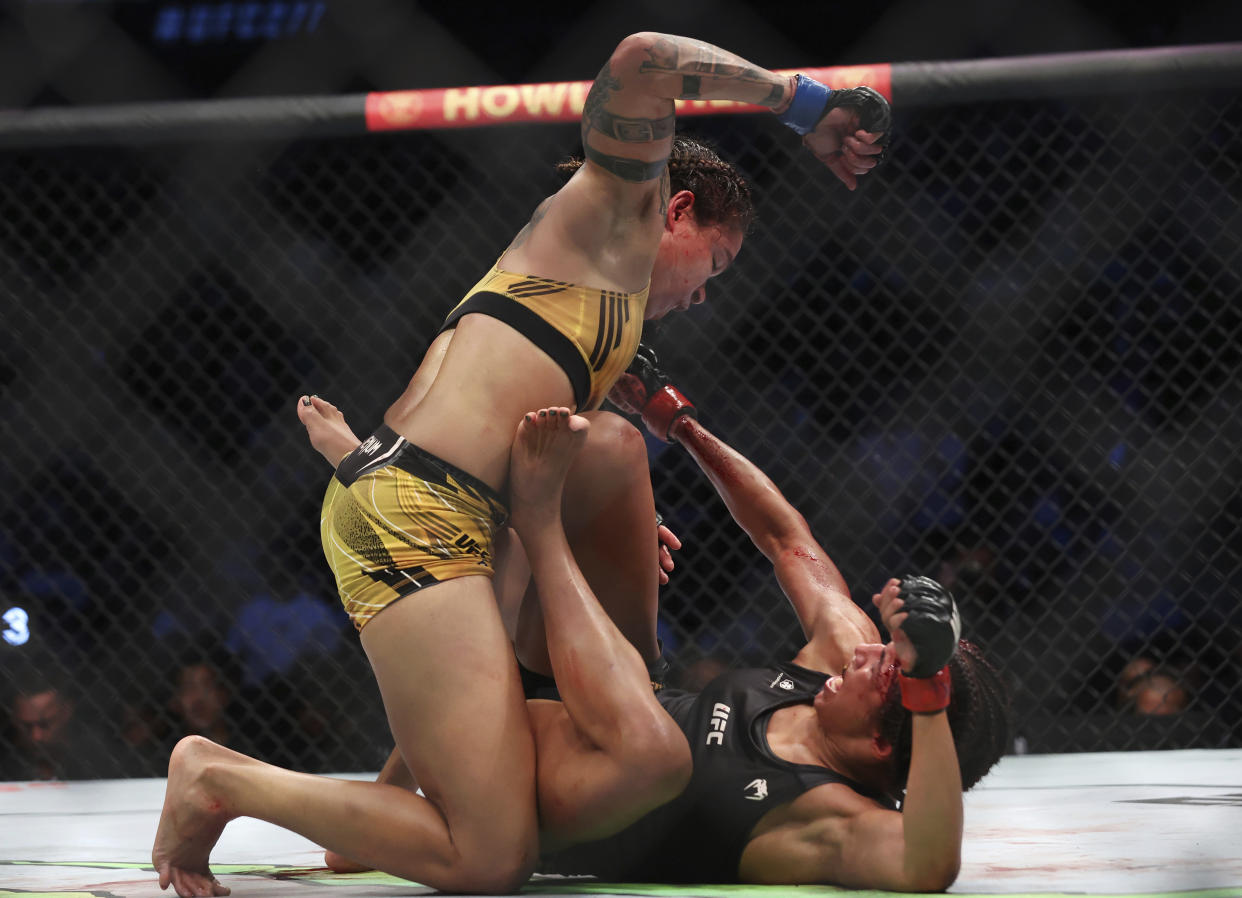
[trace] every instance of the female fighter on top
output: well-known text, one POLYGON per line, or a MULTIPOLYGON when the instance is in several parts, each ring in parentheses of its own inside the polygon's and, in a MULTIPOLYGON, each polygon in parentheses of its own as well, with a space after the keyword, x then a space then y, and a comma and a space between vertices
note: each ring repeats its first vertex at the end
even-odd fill
MULTIPOLYGON (((562 189, 544 202, 494 267, 453 312, 381 427, 357 448, 323 416, 307 424, 317 445, 337 468, 324 501, 322 532, 325 552, 377 679, 398 750, 427 797, 383 784, 330 780, 282 770, 193 737, 178 744, 170 760, 168 788, 151 856, 162 887, 172 884, 181 897, 228 894, 209 872, 209 855, 229 819, 250 815, 287 828, 363 863, 444 891, 508 891, 523 883, 536 863, 540 825, 553 834, 590 818, 597 833, 618 829, 677 792, 687 770, 684 740, 648 695, 633 734, 640 765, 624 750, 610 752, 610 734, 586 704, 577 718, 568 691, 606 689, 608 676, 582 667, 558 675, 566 701, 557 720, 529 717, 491 583, 494 535, 504 520, 514 422, 531 408, 595 408, 635 353, 642 321, 703 300, 706 280, 728 267, 740 249, 745 224, 726 214, 715 220, 700 214, 694 193, 671 190, 668 172, 676 98, 727 99, 766 105, 803 136, 805 145, 849 188, 877 162, 882 125, 861 129, 860 106, 887 122, 883 100, 864 89, 834 92, 803 76, 780 76, 714 47, 684 38, 642 33, 623 40, 601 71, 585 103, 582 132, 586 162, 562 189), (635 783, 629 779, 635 768, 665 773, 635 783), (536 766, 536 746, 558 764, 536 766)), ((610 623, 595 603, 581 602, 572 611, 610 623)), ((564 658, 574 658, 572 626, 564 658)), ((618 654, 635 651, 620 638, 618 654)))

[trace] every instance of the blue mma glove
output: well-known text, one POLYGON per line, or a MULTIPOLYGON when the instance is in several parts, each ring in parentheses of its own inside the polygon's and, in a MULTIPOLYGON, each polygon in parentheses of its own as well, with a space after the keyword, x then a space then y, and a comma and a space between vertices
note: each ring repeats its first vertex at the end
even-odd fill
MULTIPOLYGON (((892 123, 891 106, 884 96, 872 88, 864 86, 846 89, 832 89, 814 79, 800 74, 796 76, 795 94, 788 109, 778 116, 779 120, 800 135, 804 135, 812 131, 831 110, 839 106, 853 107, 858 110, 860 127, 869 132, 883 132, 883 136, 876 141, 880 146, 887 146, 892 123)), ((886 154, 882 153, 874 157, 878 163, 883 161, 886 154)))

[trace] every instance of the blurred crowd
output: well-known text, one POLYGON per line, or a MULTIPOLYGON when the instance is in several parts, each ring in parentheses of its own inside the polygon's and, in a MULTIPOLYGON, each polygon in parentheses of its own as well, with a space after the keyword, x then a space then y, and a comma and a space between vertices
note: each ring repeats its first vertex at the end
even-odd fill
MULTIPOLYGON (((1067 468, 1057 451, 1014 426, 962 440, 938 435, 930 452, 921 433, 857 440, 831 463, 758 442, 748 448, 807 516, 863 603, 883 577, 910 572, 932 574, 956 594, 970 636, 1002 659, 1015 687, 1019 752, 1242 745, 1242 654, 1238 610, 1227 599, 1227 555, 1213 541, 1227 536, 1242 499, 1230 501, 1190 557, 1208 559, 1196 574, 1201 593, 1185 594, 1186 577, 1155 533, 1134 531, 1116 502, 1067 468), (826 487, 834 463, 851 473, 826 487), (862 544, 841 544, 853 527, 862 544), (865 569, 853 569, 863 555, 872 559, 865 569)), ((174 602, 146 608, 125 602, 120 589, 131 581, 100 560, 135 552, 123 538, 93 555, 89 543, 62 547, 57 565, 38 564, 7 549, 0 733, 0 780, 163 776, 170 749, 180 737, 193 733, 284 766, 323 773, 378 769, 390 746, 379 698, 352 628, 338 604, 309 526, 306 533, 282 535, 272 556, 286 566, 266 582, 291 584, 282 594, 245 573, 228 554, 219 562, 241 580, 261 584, 232 605, 220 604, 201 616, 174 602)), ((735 526, 684 452, 651 442, 653 475, 664 518, 685 542, 671 586, 665 588, 660 630, 676 687, 699 689, 729 665, 766 660, 795 650, 798 630, 767 564, 735 526)), ((735 440, 744 444, 758 433, 734 422, 735 440)))
POLYGON ((183 736, 194 734, 282 766, 319 773, 377 769, 391 749, 369 670, 343 613, 305 592, 281 602, 265 594, 243 604, 231 629, 218 633, 181 631, 165 614, 157 614, 149 630, 119 653, 102 645, 80 654, 81 639, 66 640, 43 615, 26 625, 33 628, 22 646, 6 647, 1 685, 5 711, 0 726, 0 780, 84 779, 164 776, 171 747, 183 736))
MULTIPOLYGON (((881 187, 845 196, 805 177, 798 148, 747 116, 719 130, 722 152, 753 175, 762 224, 715 297, 669 328, 658 348, 666 369, 716 432, 764 467, 811 523, 863 604, 887 575, 936 575, 957 594, 967 629, 1012 676, 1021 750, 1046 751, 1242 745, 1242 609, 1237 601, 1242 500, 1236 448, 1242 437, 1242 317, 1239 294, 1237 92, 908 109, 881 187)), ((14 440, 0 455, 0 779, 163 774, 171 744, 195 732, 285 766, 320 772, 379 769, 391 745, 378 694, 319 551, 317 525, 325 470, 292 421, 292 397, 315 391, 346 407, 359 430, 377 421, 402 372, 461 293, 555 184, 551 162, 574 149, 576 127, 481 132, 165 148, 90 147, 0 154, 10 224, 0 235, 0 263, 20 297, 0 332, 0 388, 14 440)), ((658 508, 686 544, 663 600, 661 630, 675 685, 700 686, 726 665, 789 657, 798 630, 773 577, 690 461, 673 448, 651 444, 658 508)))

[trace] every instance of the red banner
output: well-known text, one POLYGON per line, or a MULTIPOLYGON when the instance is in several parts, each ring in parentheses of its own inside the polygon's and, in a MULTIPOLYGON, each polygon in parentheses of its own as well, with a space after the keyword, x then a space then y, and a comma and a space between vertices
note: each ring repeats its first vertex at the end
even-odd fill
MULTIPOLYGON (((579 120, 591 81, 428 89, 369 93, 366 98, 366 124, 369 131, 448 129, 539 122, 571 122, 579 120)), ((889 64, 863 66, 815 68, 783 71, 790 74, 799 71, 817 79, 834 88, 845 88, 867 84, 891 100, 891 78, 889 64)), ((679 101, 675 103, 678 116, 752 113, 768 111, 763 107, 732 101, 712 100, 679 101)))

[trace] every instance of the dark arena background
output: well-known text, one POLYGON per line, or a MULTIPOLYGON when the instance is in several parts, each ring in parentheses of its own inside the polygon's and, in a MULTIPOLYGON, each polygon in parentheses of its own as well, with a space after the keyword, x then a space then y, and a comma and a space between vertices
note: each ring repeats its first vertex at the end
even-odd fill
MULTIPOLYGON (((892 574, 926 572, 956 592, 968 634, 1001 660, 1015 690, 1015 754, 1242 746, 1242 376, 1242 43, 1237 3, 1180 3, 1152 12, 1113 2, 893 2, 851 11, 831 4, 593 3, 498 13, 467 4, 359 2, 10 2, 0 27, 0 422, 1 780, 29 780, 7 711, 18 689, 57 688, 71 699, 77 751, 61 777, 160 777, 178 736, 200 730, 270 761, 308 771, 376 771, 391 747, 376 688, 318 546, 319 505, 329 472, 308 445, 293 408, 302 392, 330 398, 364 434, 399 393, 443 317, 559 182, 553 164, 580 149, 573 121, 516 123, 527 97, 516 89, 456 95, 465 127, 422 127, 410 94, 364 99, 373 92, 589 81, 620 38, 637 29, 691 34, 774 68, 832 67, 841 78, 889 77, 895 119, 889 160, 850 194, 769 117, 701 107, 680 126, 712 141, 752 179, 760 219, 733 271, 712 284, 708 303, 648 330, 646 338, 707 425, 762 465, 806 517, 862 601, 892 574)), ((662 633, 675 684, 699 682, 719 665, 790 657, 801 634, 769 570, 682 450, 649 443, 658 508, 685 544, 662 600, 662 633)))

